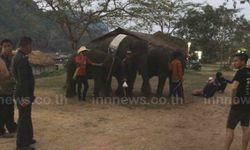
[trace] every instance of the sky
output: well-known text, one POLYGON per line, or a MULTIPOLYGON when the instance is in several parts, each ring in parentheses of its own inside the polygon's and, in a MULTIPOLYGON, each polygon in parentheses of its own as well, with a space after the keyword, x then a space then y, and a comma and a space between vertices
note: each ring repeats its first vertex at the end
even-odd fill
MULTIPOLYGON (((240 14, 244 14, 247 19, 250 20, 250 4, 246 2, 245 4, 240 4, 240 0, 236 0, 238 1, 237 3, 237 7, 235 8, 239 9, 242 9, 240 14)), ((204 3, 206 2, 211 5, 217 7, 223 4, 226 0, 190 0, 190 2, 204 3)), ((233 8, 233 0, 229 0, 228 4, 227 2, 227 7, 229 8, 233 8)))

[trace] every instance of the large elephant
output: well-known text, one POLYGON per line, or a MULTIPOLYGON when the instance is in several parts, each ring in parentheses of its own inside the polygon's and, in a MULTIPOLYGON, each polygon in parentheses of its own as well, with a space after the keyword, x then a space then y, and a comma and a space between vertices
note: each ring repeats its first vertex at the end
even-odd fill
MULTIPOLYGON (((109 87, 107 83, 108 73, 108 71, 111 66, 112 65, 113 67, 113 75, 118 78, 122 75, 119 74, 121 67, 120 69, 120 65, 121 61, 116 56, 115 61, 115 62, 116 63, 112 64, 113 59, 113 57, 108 54, 98 50, 91 50, 88 52, 88 56, 91 61, 98 63, 103 63, 102 67, 87 65, 87 73, 88 79, 94 79, 94 96, 96 97, 100 96, 100 94, 104 95, 108 95, 110 94, 109 87)), ((75 96, 76 92, 76 84, 74 80, 73 81, 73 76, 75 72, 77 66, 74 60, 76 54, 73 54, 68 61, 67 65, 66 66, 67 70, 66 89, 66 95, 67 97, 71 97, 75 96)))
MULTIPOLYGON (((171 49, 166 48, 158 46, 151 46, 153 47, 149 48, 148 59, 148 68, 149 78, 156 76, 158 77, 158 84, 156 94, 157 96, 161 96, 163 93, 164 86, 167 78, 169 78, 169 83, 170 83, 171 77, 170 63, 172 58, 172 54, 177 51, 174 51, 171 49)), ((183 64, 183 66, 185 66, 185 62, 186 58, 185 57, 185 53, 182 52, 184 51, 179 50, 180 53, 182 57, 181 60, 183 64)), ((170 89, 170 85, 169 86, 169 93, 171 93, 170 89)), ((184 67, 182 68, 184 69, 184 67)))
MULTIPOLYGON (((95 71, 92 76, 96 76, 95 79, 97 80, 96 85, 98 85, 100 79, 105 81, 101 82, 106 84, 106 93, 110 93, 111 89, 111 77, 113 76, 117 79, 118 83, 118 88, 116 92, 120 96, 123 92, 122 85, 124 77, 127 81, 128 85, 127 92, 128 95, 132 95, 133 88, 137 73, 138 71, 142 76, 143 80, 143 84, 141 89, 143 93, 148 95, 152 92, 149 83, 150 77, 158 76, 159 80, 156 95, 162 95, 166 79, 170 77, 170 72, 169 65, 171 58, 172 53, 178 49, 176 45, 182 45, 182 50, 179 51, 183 52, 183 66, 185 63, 185 53, 183 49, 185 49, 186 44, 183 40, 176 39, 169 41, 161 40, 164 38, 157 38, 152 35, 132 32, 119 28, 118 29, 108 34, 94 40, 89 43, 85 44, 85 46, 91 49, 95 50, 99 50, 103 52, 102 57, 108 57, 105 55, 109 55, 109 59, 106 59, 107 63, 104 68, 103 73, 99 73, 99 71, 95 71), (114 51, 112 48, 111 50, 113 41, 121 34, 125 34, 123 41, 122 39, 114 51), (127 59, 126 55, 127 51, 132 51, 132 56, 127 59), (171 46, 170 43, 175 44, 171 46), (176 40, 179 43, 175 43, 176 40)), ((100 59, 98 55, 98 58, 93 52, 92 59, 100 59)), ((99 89, 94 91, 98 94, 99 89)), ((89 70, 92 72, 92 69, 89 70)), ((100 88, 101 86, 96 87, 100 88)))
MULTIPOLYGON (((109 69, 116 78, 117 78, 118 82, 118 88, 116 93, 119 95, 123 94, 122 86, 123 82, 123 79, 126 79, 128 86, 126 94, 131 97, 134 85, 134 84, 136 77, 138 71, 141 76, 142 76, 143 82, 141 89, 141 90, 145 95, 149 95, 151 91, 149 83, 148 66, 147 67, 148 59, 148 45, 147 41, 138 38, 134 36, 128 35, 120 42, 116 49, 115 48, 113 52, 110 52, 110 45, 119 34, 118 35, 114 34, 104 38, 99 38, 85 45, 87 47, 91 49, 98 49, 106 53, 113 55, 113 56, 118 58, 121 62, 121 64, 120 69, 114 69, 111 64, 111 66, 109 69), (126 57, 126 55, 128 51, 132 52, 132 56, 129 60, 125 61, 126 57)), ((111 88, 111 79, 109 75, 108 74, 109 81, 108 81, 111 88)))

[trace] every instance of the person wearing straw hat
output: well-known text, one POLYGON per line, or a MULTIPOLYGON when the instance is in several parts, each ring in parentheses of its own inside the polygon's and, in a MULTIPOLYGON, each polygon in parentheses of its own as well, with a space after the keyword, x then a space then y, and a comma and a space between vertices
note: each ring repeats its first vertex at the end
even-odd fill
POLYGON ((90 60, 87 55, 87 54, 89 50, 85 46, 81 46, 78 50, 77 55, 75 58, 75 63, 76 61, 77 67, 74 76, 75 81, 76 79, 77 87, 78 97, 79 101, 85 101, 85 100, 89 85, 88 84, 88 80, 86 66, 89 65, 98 66, 102 66, 102 64, 95 63, 90 60), (84 89, 82 94, 82 92, 82 85, 84 85, 84 89))

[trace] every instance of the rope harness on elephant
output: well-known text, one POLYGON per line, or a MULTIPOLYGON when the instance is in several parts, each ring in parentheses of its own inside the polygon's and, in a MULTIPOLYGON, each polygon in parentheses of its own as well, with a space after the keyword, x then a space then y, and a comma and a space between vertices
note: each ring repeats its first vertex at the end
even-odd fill
POLYGON ((111 75, 115 61, 116 56, 118 48, 120 44, 120 43, 128 36, 124 34, 120 34, 116 36, 111 42, 109 46, 108 53, 109 54, 113 55, 112 56, 112 63, 109 69, 107 80, 110 80, 111 76, 111 75))

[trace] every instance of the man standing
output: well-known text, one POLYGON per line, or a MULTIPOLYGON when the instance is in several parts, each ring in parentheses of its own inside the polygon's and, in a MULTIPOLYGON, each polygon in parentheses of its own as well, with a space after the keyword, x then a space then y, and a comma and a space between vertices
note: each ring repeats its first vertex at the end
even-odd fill
MULTIPOLYGON (((11 134, 16 132, 16 124, 14 120, 14 104, 13 97, 14 85, 14 81, 11 75, 9 77, 2 81, 2 85, 0 91, 0 96, 1 102, 0 107, 0 137, 11 137, 13 136, 9 136, 11 134), (5 135, 7 134, 6 133, 4 126, 5 126, 5 124, 8 131, 9 135, 5 135)), ((8 39, 6 39, 1 42, 1 51, 2 49, 0 56, 3 61, 4 61, 5 65, 8 70, 9 74, 10 74, 11 70, 12 52, 13 47, 12 46, 12 42, 8 39)))
POLYGON ((20 41, 19 46, 20 48, 17 53, 13 59, 13 74, 15 78, 16 82, 16 90, 15 97, 17 102, 17 106, 19 111, 19 114, 17 130, 17 140, 16 142, 17 146, 17 150, 34 150, 34 148, 29 146, 37 142, 33 139, 33 128, 31 116, 32 104, 35 98, 34 95, 34 90, 35 82, 33 74, 32 69, 28 60, 28 56, 27 55, 31 53, 32 49, 32 39, 28 37, 23 37, 20 41))
POLYGON ((245 67, 248 60, 248 56, 247 54, 239 53, 234 56, 233 61, 235 68, 239 69, 236 73, 234 78, 233 81, 231 92, 232 100, 232 104, 227 123, 226 137, 225 144, 225 150, 230 150, 230 148, 234 138, 234 130, 237 125, 240 121, 242 129, 242 145, 241 150, 247 150, 248 142, 249 144, 250 134, 249 124, 250 118, 250 68, 245 67))
POLYGON ((184 70, 183 67, 181 60, 180 61, 181 53, 179 52, 173 52, 173 56, 172 60, 170 64, 171 76, 171 95, 172 95, 177 98, 181 98, 179 99, 184 100, 184 95, 182 81, 183 83, 183 73, 184 75, 183 70, 184 70))

